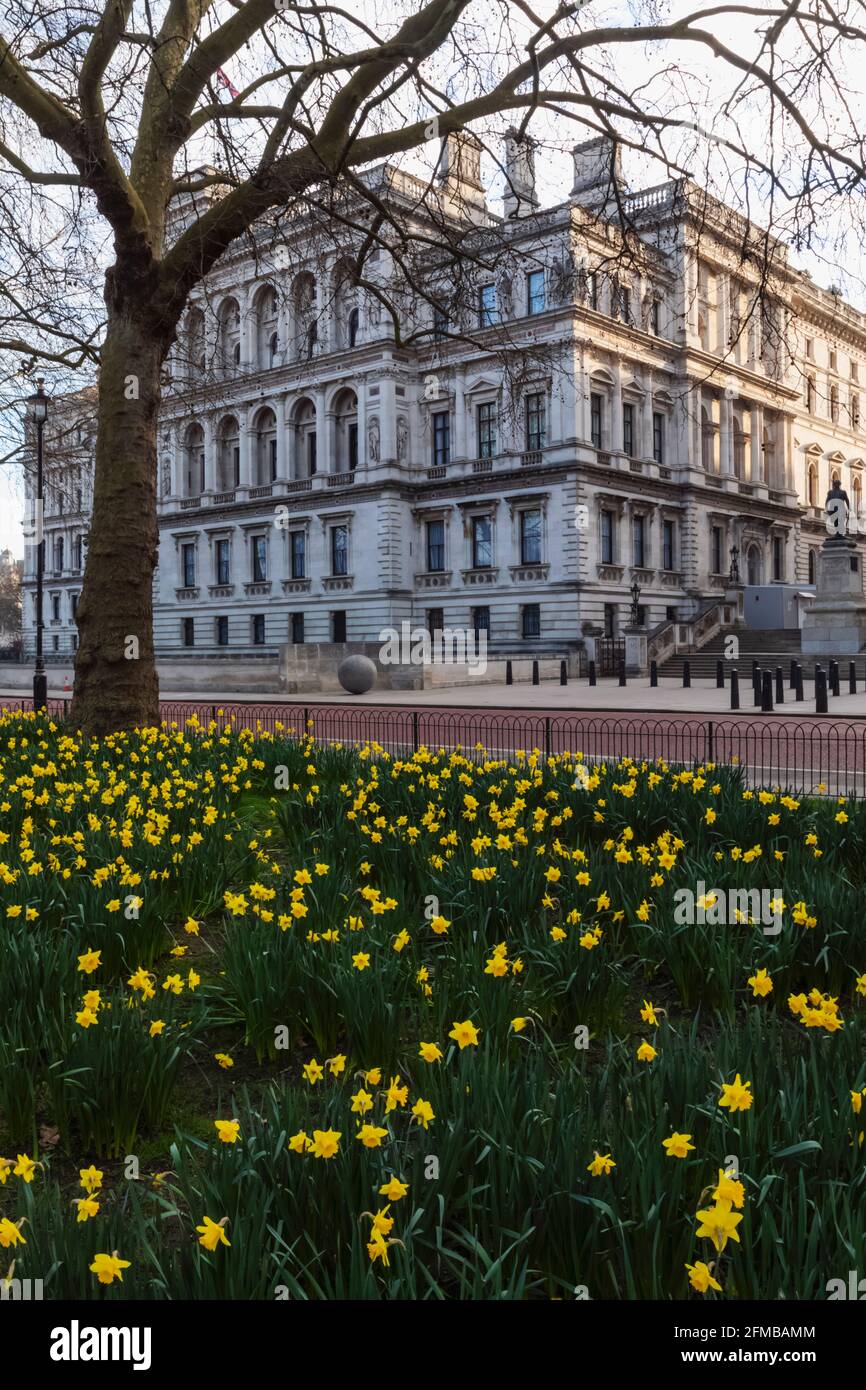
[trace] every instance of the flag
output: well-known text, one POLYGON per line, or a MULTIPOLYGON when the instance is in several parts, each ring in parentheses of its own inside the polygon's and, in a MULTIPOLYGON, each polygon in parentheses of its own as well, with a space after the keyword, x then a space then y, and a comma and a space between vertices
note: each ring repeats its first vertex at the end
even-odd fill
POLYGON ((228 77, 222 69, 218 68, 216 74, 219 83, 228 90, 232 98, 236 100, 240 97, 240 93, 233 85, 228 77))

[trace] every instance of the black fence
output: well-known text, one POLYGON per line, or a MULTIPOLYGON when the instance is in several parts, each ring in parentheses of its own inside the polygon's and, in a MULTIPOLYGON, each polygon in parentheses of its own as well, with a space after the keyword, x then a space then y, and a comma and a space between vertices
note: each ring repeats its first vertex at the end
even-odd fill
MULTIPOLYGON (((194 719, 296 737, 309 733, 320 743, 372 744, 393 756, 406 756, 422 747, 449 752, 460 750, 469 758, 509 758, 519 751, 551 755, 580 752, 589 763, 624 758, 689 767, 709 762, 739 767, 750 786, 782 787, 797 793, 866 796, 866 721, 798 720, 777 713, 771 720, 721 715, 714 719, 637 717, 596 717, 591 713, 537 713, 506 708, 483 709, 283 702, 168 702, 160 704, 164 722, 182 726, 194 719)), ((49 701, 49 712, 60 721, 67 715, 68 701, 49 701)), ((32 709, 32 701, 4 701, 7 708, 32 709)))

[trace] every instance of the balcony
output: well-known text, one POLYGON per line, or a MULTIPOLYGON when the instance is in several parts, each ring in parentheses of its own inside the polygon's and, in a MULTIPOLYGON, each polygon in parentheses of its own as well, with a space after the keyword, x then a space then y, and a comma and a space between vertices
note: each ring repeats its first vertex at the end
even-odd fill
POLYGON ((245 594, 250 597, 257 596, 268 597, 271 592, 271 581, 258 580, 245 583, 244 588, 245 594))
POLYGON ((472 460, 471 469, 473 474, 479 474, 491 472, 493 467, 493 461, 492 457, 483 457, 472 460))
POLYGON ((212 505, 230 505, 234 503, 236 499, 236 491, 230 491, 214 494, 212 498, 212 505))
POLYGON ((250 499, 267 498, 273 496, 273 483, 251 487, 248 494, 250 499))
POLYGON ((208 591, 210 597, 215 598, 229 598, 233 597, 235 590, 235 585, 230 583, 222 584, 219 583, 209 586, 208 591))
POLYGON ((201 497, 187 498, 180 499, 179 506, 181 510, 190 510, 199 508, 202 503, 201 497))
POLYGON ((428 571, 415 574, 415 585, 421 589, 431 589, 450 588, 452 580, 452 571, 428 571))
POLYGON ((444 479, 447 475, 447 468, 443 465, 429 467, 426 473, 427 479, 432 481, 444 479))
POLYGON ((352 589, 353 585, 353 575, 348 575, 332 576, 325 576, 322 580, 323 589, 327 592, 333 592, 348 591, 352 589))
POLYGON ((495 584, 499 577, 499 569, 495 567, 473 567, 461 571, 464 584, 468 586, 486 586, 495 584))
POLYGON ((348 486, 354 483, 355 479, 355 470, 342 471, 344 472, 325 474, 327 481, 327 487, 332 488, 348 486))
POLYGON ((175 589, 176 600, 195 600, 199 598, 200 589, 196 586, 184 586, 175 589))
POLYGON ((540 450, 532 450, 524 452, 520 455, 521 466, 532 467, 541 465, 542 460, 542 451, 540 450))

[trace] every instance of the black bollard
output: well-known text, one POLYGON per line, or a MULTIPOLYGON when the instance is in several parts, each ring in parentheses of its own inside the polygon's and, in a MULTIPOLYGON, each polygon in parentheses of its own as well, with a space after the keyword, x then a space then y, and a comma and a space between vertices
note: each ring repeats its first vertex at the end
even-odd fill
POLYGON ((720 689, 724 688, 725 682, 723 661, 719 658, 716 663, 716 687, 720 689))
POLYGON ((731 710, 737 710, 740 708, 739 685, 737 668, 731 669, 730 686, 730 706, 731 710))
POLYGON ((510 659, 506 661, 506 675, 505 679, 507 687, 513 685, 513 673, 511 660, 510 659))
POLYGON ((753 702, 756 707, 760 706, 761 702, 761 671, 757 667, 753 672, 753 702))
POLYGON ((561 660, 560 665, 560 686, 567 686, 567 664, 565 660, 561 660))
POLYGON ((658 684, 658 666, 656 660, 652 660, 650 666, 650 686, 653 688, 657 688, 658 684))
POLYGON ((837 660, 830 660, 829 679, 830 691, 833 696, 839 696, 839 666, 837 660))
POLYGON ((684 660, 683 664, 682 681, 683 688, 690 688, 691 683, 690 664, 688 660, 684 660))
POLYGON ((589 687, 595 687, 597 683, 596 664, 594 660, 590 660, 589 665, 589 687))
POLYGON ((797 663, 793 657, 790 662, 789 683, 789 687, 792 691, 796 689, 796 667, 797 663))
POLYGON ((626 687, 626 672, 624 663, 621 663, 619 669, 619 678, 618 683, 620 687, 626 687))
POLYGON ((784 704, 784 690, 783 671, 781 667, 776 667, 776 704, 784 704))
POLYGON ((795 667, 795 698, 798 703, 804 701, 803 677, 803 672, 801 664, 797 663, 795 667))
POLYGON ((770 670, 763 670, 762 675, 761 706, 762 712, 772 712, 774 707, 773 702, 773 685, 772 674, 770 670))
POLYGON ((828 708, 826 675, 821 667, 817 666, 815 669, 815 691, 816 713, 827 713, 828 708))
POLYGON ((539 679, 539 667, 537 659, 532 661, 532 686, 538 686, 540 682, 539 679))
POLYGON ((849 664, 849 694, 857 694, 856 663, 852 660, 849 664))

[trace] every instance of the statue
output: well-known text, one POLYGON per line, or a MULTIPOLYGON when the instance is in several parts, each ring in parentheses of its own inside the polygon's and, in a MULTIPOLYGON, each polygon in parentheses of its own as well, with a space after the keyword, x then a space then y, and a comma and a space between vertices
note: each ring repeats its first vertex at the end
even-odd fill
POLYGON ((169 461, 164 461, 162 469, 162 497, 169 497, 171 490, 171 465, 169 461))
POLYGON ((573 297, 576 273, 576 269, 573 257, 570 252, 566 252, 561 262, 555 262, 551 268, 550 280, 551 288, 551 301, 556 304, 565 304, 571 302, 573 297))
POLYGON ((397 457, 400 462, 405 460, 407 452, 409 433, 408 425, 404 417, 400 417, 397 422, 397 457))
POLYGON ((380 437, 378 420, 374 419, 370 422, 368 429, 368 452, 370 461, 373 462, 379 461, 380 437))
POLYGON ((825 506, 829 538, 842 540, 848 535, 850 506, 847 494, 842 488, 838 478, 834 478, 830 490, 827 495, 825 506))

